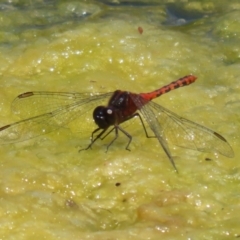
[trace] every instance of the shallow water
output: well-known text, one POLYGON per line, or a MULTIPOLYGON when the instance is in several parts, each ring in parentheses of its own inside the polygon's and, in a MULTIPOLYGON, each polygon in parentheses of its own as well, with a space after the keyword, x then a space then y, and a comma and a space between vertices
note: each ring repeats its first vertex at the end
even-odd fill
MULTIPOLYGON (((154 101, 179 115, 215 130, 220 133, 228 140, 235 152, 235 157, 231 159, 218 154, 206 153, 170 146, 179 174, 175 173, 163 150, 155 139, 146 139, 140 123, 136 120, 126 125, 126 129, 133 137, 131 152, 125 150, 126 137, 121 134, 106 154, 105 149, 112 137, 96 142, 92 149, 78 153, 78 149, 88 146, 90 135, 94 127, 87 121, 70 124, 70 131, 67 127, 22 143, 4 145, 0 146, 1 162, 0 203, 1 229, 0 239, 71 239, 232 239, 240 236, 239 219, 240 204, 239 197, 240 168, 238 147, 240 143, 239 133, 240 53, 240 5, 239 1, 172 1, 100 1, 37 1, 8 1, 0 3, 0 50, 1 98, 0 105, 1 117, 0 122, 2 126, 20 119, 11 113, 11 102, 19 93, 32 91, 97 92, 106 92, 121 89, 138 93, 152 91, 190 73, 198 77, 194 84, 171 92, 154 101)), ((28 108, 24 106, 26 113, 28 108)))

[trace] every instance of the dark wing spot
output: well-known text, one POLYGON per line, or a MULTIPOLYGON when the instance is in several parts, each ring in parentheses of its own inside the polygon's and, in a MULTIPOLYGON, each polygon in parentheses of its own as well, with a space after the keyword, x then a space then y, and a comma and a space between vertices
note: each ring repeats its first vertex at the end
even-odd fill
POLYGON ((12 125, 6 125, 2 127, 1 126, 0 131, 2 131, 10 127, 12 125))
POLYGON ((227 142, 225 138, 216 132, 214 132, 214 135, 220 139, 225 142, 227 142))
POLYGON ((22 94, 21 93, 18 97, 18 98, 22 98, 29 97, 35 94, 32 93, 34 92, 27 92, 22 94))

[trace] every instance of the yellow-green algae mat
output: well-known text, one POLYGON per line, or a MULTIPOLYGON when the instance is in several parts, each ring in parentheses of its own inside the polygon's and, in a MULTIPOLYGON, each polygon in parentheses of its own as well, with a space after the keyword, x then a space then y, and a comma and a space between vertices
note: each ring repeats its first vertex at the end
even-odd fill
POLYGON ((125 150, 126 137, 122 133, 106 153, 106 147, 113 135, 97 142, 90 150, 77 152, 89 144, 91 132, 95 129, 88 119, 31 140, 19 143, 0 146, 0 165, 0 239, 185 239, 234 239, 240 237, 240 185, 239 140, 240 76, 239 60, 240 52, 240 4, 238 0, 219 1, 186 1, 179 3, 164 1, 141 1, 137 2, 103 1, 97 3, 92 1, 54 1, 50 2, 38 1, 26 1, 2 2, 0 6, 1 32, 0 37, 1 109, 1 126, 20 120, 11 113, 11 101, 20 93, 31 91, 97 92, 107 92, 119 89, 140 93, 154 90, 188 74, 195 74, 199 79, 190 86, 169 92, 154 101, 179 115, 219 132, 228 140, 235 152, 235 157, 231 159, 217 154, 206 153, 170 146, 179 174, 175 172, 156 139, 147 139, 140 123, 136 120, 127 123, 123 128, 133 136, 130 152, 125 150))

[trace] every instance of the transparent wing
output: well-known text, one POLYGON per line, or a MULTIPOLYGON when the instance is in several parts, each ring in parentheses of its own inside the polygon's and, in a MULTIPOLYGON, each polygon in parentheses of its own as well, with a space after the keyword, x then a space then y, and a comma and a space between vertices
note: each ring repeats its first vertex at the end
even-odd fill
POLYGON ((83 104, 92 98, 92 100, 100 98, 101 99, 104 94, 97 95, 93 95, 90 93, 79 93, 57 92, 39 92, 29 92, 21 94, 14 99, 12 103, 12 111, 16 114, 22 119, 30 118, 47 113, 52 112, 58 109, 68 106, 76 104, 77 105, 82 103, 83 104))
POLYGON ((68 124, 76 119, 81 117, 81 123, 84 124, 89 118, 92 122, 92 112, 95 107, 103 102, 107 105, 107 99, 113 94, 111 93, 91 96, 88 94, 66 93, 40 92, 29 92, 18 96, 13 102, 14 111, 16 111, 25 119, 0 128, 0 144, 11 143, 27 140, 53 131, 61 127, 64 127, 68 124))
POLYGON ((151 129, 161 145, 163 149, 167 155, 171 163, 176 171, 177 171, 175 164, 170 151, 168 145, 165 134, 163 126, 160 124, 156 115, 153 110, 148 104, 152 102, 147 103, 147 101, 138 95, 133 95, 132 99, 137 106, 140 111, 151 129))
POLYGON ((153 110, 155 114, 154 115, 158 122, 161 127, 163 133, 169 141, 178 146, 190 149, 206 152, 216 152, 225 156, 230 157, 234 156, 233 150, 229 144, 226 139, 219 134, 205 127, 186 119, 179 116, 156 103, 152 102, 148 102, 143 110, 144 112, 147 107, 153 110))

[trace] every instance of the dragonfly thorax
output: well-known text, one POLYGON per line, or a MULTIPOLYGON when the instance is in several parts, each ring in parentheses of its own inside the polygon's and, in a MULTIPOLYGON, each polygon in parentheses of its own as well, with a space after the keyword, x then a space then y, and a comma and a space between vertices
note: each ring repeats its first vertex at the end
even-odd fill
POLYGON ((98 127, 102 129, 106 129, 107 128, 115 123, 115 113, 113 108, 103 106, 99 106, 95 108, 93 112, 93 117, 95 122, 98 126, 98 127))

